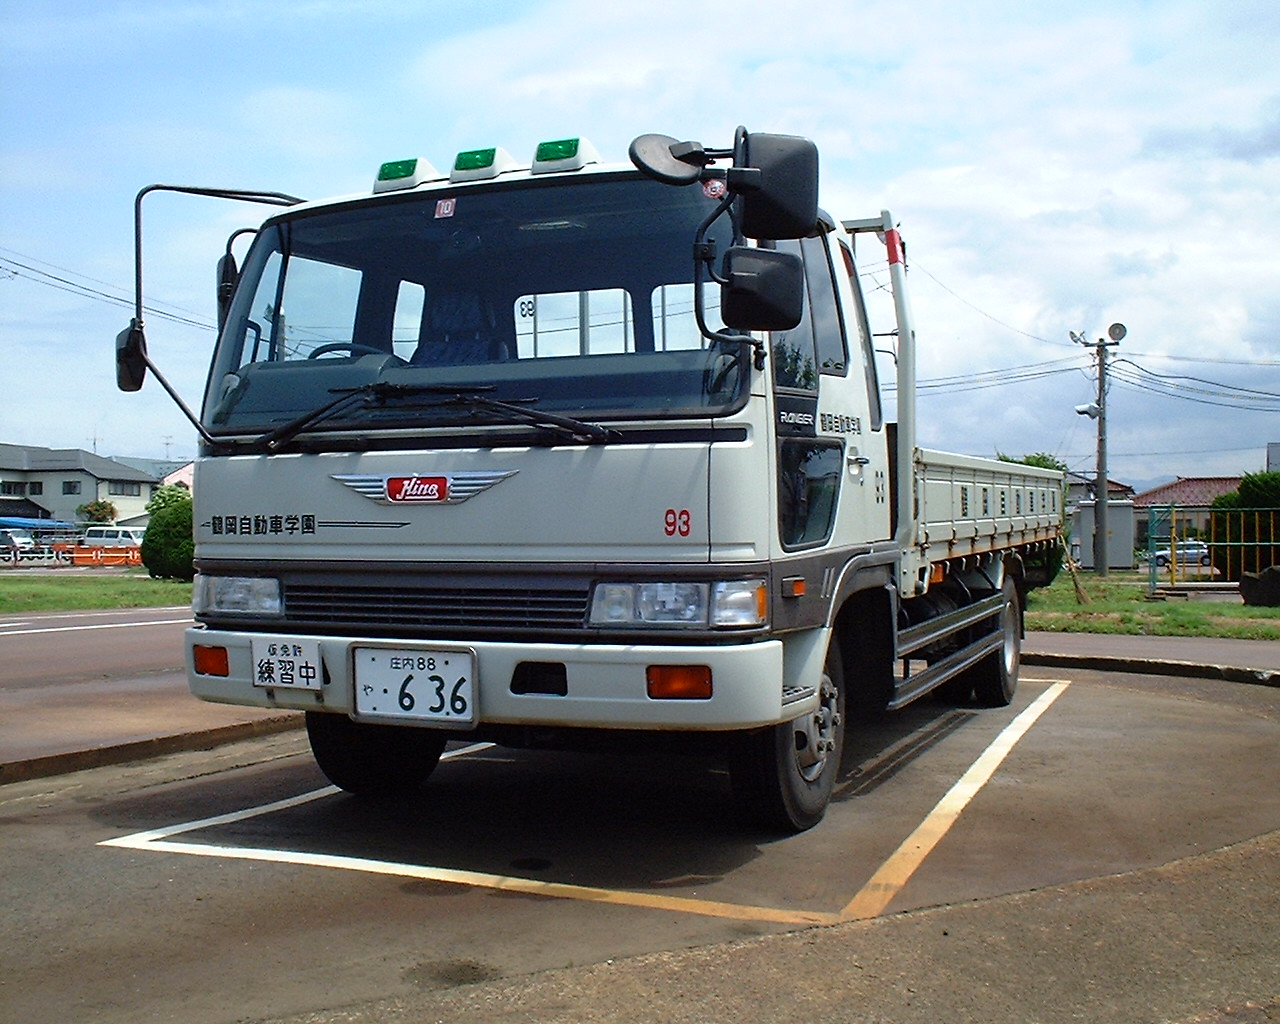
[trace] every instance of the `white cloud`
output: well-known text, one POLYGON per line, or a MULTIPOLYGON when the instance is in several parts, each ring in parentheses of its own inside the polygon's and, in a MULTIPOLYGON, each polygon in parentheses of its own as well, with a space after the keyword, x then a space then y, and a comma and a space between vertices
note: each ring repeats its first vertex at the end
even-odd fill
MULTIPOLYGON (((735 125, 813 136, 823 155, 824 205, 839 218, 895 210, 909 244, 924 377, 1069 357, 1068 329, 1095 335, 1116 319, 1129 324, 1126 352, 1280 362, 1280 203, 1274 185, 1280 148, 1280 6, 1261 0, 1209 6, 1198 0, 952 3, 941 0, 813 0, 805 5, 749 0, 726 6, 659 0, 638 7, 573 0, 402 5, 303 0, 268 6, 237 2, 72 3, 14 8, 0 46, 6 88, 0 91, 0 245, 130 287, 132 195, 154 180, 275 189, 311 197, 366 189, 380 161, 419 154, 444 167, 458 149, 501 144, 524 160, 541 139, 586 134, 610 160, 622 159, 631 136, 649 130, 726 145, 735 125)), ((1000 389, 927 396, 928 442, 978 452, 1048 450, 1092 460, 1091 432, 1070 410, 1091 385, 1080 372, 1000 389)), ((1114 474, 1168 475, 1236 466, 1245 455, 1139 457, 1146 452, 1238 447, 1280 438, 1267 414, 1226 411, 1122 389, 1116 394, 1114 474)), ((0 439, 38 423, 54 444, 82 444, 102 407, 122 449, 152 455, 159 435, 191 436, 151 385, 142 396, 114 396, 106 369, 32 386, 29 407, 0 413, 0 439)), ((212 267, 228 232, 266 211, 169 197, 147 207, 148 292, 161 300, 212 314, 212 267)), ((127 314, 24 282, 0 280, 0 339, 6 350, 99 367, 127 314)), ((195 404, 210 339, 160 321, 151 325, 154 353, 195 404)), ((1233 374, 1278 392, 1276 368, 1205 364, 1200 375, 1233 374)))

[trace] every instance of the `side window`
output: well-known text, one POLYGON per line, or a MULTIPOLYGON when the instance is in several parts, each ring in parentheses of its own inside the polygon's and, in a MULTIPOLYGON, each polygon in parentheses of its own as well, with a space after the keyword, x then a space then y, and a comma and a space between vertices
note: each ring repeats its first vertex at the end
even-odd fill
POLYGON ((324 345, 352 343, 362 275, 350 268, 293 256, 289 262, 281 310, 263 310, 264 319, 274 320, 272 340, 283 349, 277 358, 294 359, 307 358, 324 345))
POLYGON ((863 372, 868 393, 871 429, 879 431, 883 424, 883 413, 874 353, 864 297, 859 282, 851 250, 842 239, 839 246, 853 297, 863 372))
POLYGON ((835 291, 832 268, 824 238, 814 237, 801 240, 801 248, 804 255, 809 292, 813 330, 816 342, 819 371, 824 374, 846 376, 848 368, 848 356, 843 323, 835 291))
MULTIPOLYGON (((817 362, 812 321, 809 308, 810 304, 806 298, 801 321, 793 330, 771 332, 771 341, 774 381, 776 388, 816 391, 818 383, 817 362)), ((800 244, 795 241, 778 242, 778 250, 801 255, 800 244)))
POLYGON ((519 296, 514 303, 517 347, 519 358, 532 358, 620 353, 634 350, 634 314, 628 293, 617 288, 577 292, 529 294, 519 296))
POLYGON ((838 442, 817 441, 796 439, 782 441, 780 445, 779 488, 779 510, 780 538, 784 547, 791 548, 820 544, 829 538, 833 527, 842 466, 842 445, 838 442))
MULTIPOLYGON (((247 315, 236 329, 243 332, 239 362, 240 366, 261 361, 305 359, 323 345, 350 345, 355 339, 354 329, 362 279, 361 273, 351 268, 294 255, 286 263, 277 251, 268 257, 247 315), (281 273, 286 273, 283 294, 279 294, 281 273)), ((350 355, 349 347, 338 354, 350 355)))
MULTIPOLYGON (((694 308, 694 286, 691 282, 661 285, 654 289, 650 298, 654 345, 656 351, 670 351, 706 348, 706 343, 697 326, 694 308)), ((704 286, 704 314, 709 325, 714 329, 718 323, 720 288, 704 286)))

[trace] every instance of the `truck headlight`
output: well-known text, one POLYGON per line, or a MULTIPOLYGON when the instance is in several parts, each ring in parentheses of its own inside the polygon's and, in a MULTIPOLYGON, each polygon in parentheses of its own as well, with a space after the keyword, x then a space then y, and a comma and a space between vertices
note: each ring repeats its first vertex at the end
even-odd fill
POLYGON ((754 580, 719 582, 603 582, 595 586, 589 619, 592 626, 676 628, 749 628, 763 625, 767 617, 767 590, 764 580, 754 580))
POLYGON ((194 615, 213 614, 271 617, 282 615, 281 585, 277 579, 260 577, 226 577, 198 574, 194 581, 192 605, 194 615))

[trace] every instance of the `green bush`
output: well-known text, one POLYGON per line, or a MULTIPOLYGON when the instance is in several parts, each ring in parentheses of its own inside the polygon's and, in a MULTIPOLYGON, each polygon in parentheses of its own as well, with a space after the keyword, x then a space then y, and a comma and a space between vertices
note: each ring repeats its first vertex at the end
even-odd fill
POLYGON ((1280 562, 1280 537, 1277 530, 1277 522, 1280 517, 1280 472, 1246 474, 1237 491, 1216 498, 1212 504, 1210 531, 1211 538, 1210 555, 1214 567, 1226 581, 1239 582, 1244 572, 1255 573, 1280 562))
POLYGON ((194 552, 192 503, 189 498, 185 501, 176 501, 166 504, 152 515, 141 545, 141 559, 152 577, 177 579, 191 581, 194 576, 193 558, 194 552))

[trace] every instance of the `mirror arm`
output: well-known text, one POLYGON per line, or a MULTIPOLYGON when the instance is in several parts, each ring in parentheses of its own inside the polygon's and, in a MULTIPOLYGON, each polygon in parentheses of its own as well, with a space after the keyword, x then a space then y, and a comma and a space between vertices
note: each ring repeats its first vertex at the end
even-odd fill
POLYGON ((280 206, 291 206, 303 202, 301 198, 282 193, 257 190, 237 190, 161 184, 153 184, 140 189, 135 198, 134 222, 135 232, 135 309, 134 318, 140 326, 143 320, 142 251, 142 201, 151 192, 164 191, 280 206))
POLYGON ((258 190, 236 190, 160 184, 152 184, 142 189, 136 194, 134 208, 135 248, 135 292, 134 315, 127 330, 128 346, 154 375, 163 388, 195 428, 202 440, 211 445, 218 443, 202 425, 198 418, 159 369, 147 352, 144 329, 142 219, 142 202, 149 193, 163 191, 279 206, 291 206, 305 201, 297 197, 283 193, 258 190))
POLYGON ((752 336, 711 330, 706 322, 703 292, 703 285, 707 276, 720 285, 725 285, 729 282, 716 272, 714 265, 716 251, 714 242, 707 242, 705 236, 712 223, 728 210, 734 227, 734 244, 740 244, 742 239, 738 231, 737 218, 733 215, 732 208, 735 197, 733 191, 728 191, 725 196, 711 213, 705 218, 696 231, 693 249, 694 267, 694 304, 695 320, 701 334, 710 341, 731 345, 750 344, 753 348, 753 365, 758 370, 764 370, 766 355, 764 343, 752 336))
MULTIPOLYGON (((143 348, 143 358, 148 368, 181 411, 191 423, 203 441, 213 446, 218 443, 215 439, 200 422, 198 418, 162 373, 143 348)), ((135 321, 137 327, 140 332, 143 326, 140 321, 135 321)))

